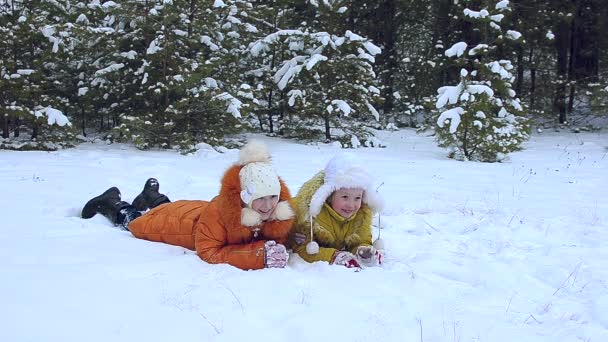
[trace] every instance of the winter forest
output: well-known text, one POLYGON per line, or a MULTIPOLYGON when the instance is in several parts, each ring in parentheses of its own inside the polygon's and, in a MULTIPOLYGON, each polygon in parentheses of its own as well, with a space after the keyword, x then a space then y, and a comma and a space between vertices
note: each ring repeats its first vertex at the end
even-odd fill
POLYGON ((469 160, 496 161, 509 152, 518 150, 533 129, 600 130, 608 114, 608 37, 608 9, 603 0, 381 0, 148 0, 122 1, 0 0, 0 105, 1 148, 20 150, 54 150, 94 139, 131 143, 141 149, 173 149, 183 152, 195 151, 200 142, 231 147, 231 136, 243 132, 257 132, 273 136, 323 142, 337 141, 344 147, 381 146, 374 132, 409 127, 433 131, 439 146, 450 148, 450 157, 469 160))
MULTIPOLYGON (((608 0, 0 0, 0 323, 0 341, 123 342, 211 341, 308 342, 312 341, 437 342, 608 342, 608 0), (255 188, 276 184, 284 205, 289 198, 310 213, 311 202, 331 209, 330 199, 311 191, 311 183, 333 195, 330 161, 343 154, 356 155, 363 170, 339 189, 364 190, 358 197, 381 196, 385 206, 377 212, 356 209, 369 223, 361 224, 335 211, 348 225, 370 227, 377 264, 348 268, 335 257, 347 249, 339 246, 329 260, 309 261, 292 246, 288 249, 275 237, 244 244, 262 244, 254 256, 261 269, 211 262, 189 247, 140 238, 125 227, 124 212, 152 192, 159 207, 195 203, 200 209, 179 209, 192 224, 214 215, 218 221, 241 223, 255 188), (267 146, 277 177, 246 185, 237 168, 244 145, 255 140, 267 146), (210 216, 201 205, 208 202, 233 204, 210 216), (235 189, 236 202, 222 199, 223 188, 235 189), (239 176, 233 187, 225 175, 239 176), (302 192, 311 200, 295 201, 302 192)), ((292 226, 320 238, 312 213, 306 223, 292 226)), ((147 218, 149 206, 130 213, 147 218)), ((256 227, 244 235, 267 233, 256 227)), ((178 236, 195 238, 186 228, 178 236)), ((277 210, 259 210, 278 218, 277 210)), ((207 235, 229 236, 221 231, 207 235)))

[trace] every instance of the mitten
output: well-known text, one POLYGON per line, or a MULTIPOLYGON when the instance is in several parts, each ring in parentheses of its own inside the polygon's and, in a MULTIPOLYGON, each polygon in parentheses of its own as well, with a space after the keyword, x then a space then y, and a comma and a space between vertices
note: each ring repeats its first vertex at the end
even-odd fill
POLYGON ((340 265, 344 266, 348 268, 361 268, 361 266, 354 255, 352 253, 345 251, 337 251, 334 255, 333 259, 332 264, 336 265, 340 265))
POLYGON ((384 251, 377 249, 372 246, 361 246, 357 248, 356 256, 358 261, 365 266, 378 266, 382 264, 384 256, 384 251))
POLYGON ((266 241, 264 246, 265 252, 265 264, 267 268, 282 268, 286 266, 289 256, 289 255, 284 245, 278 244, 274 241, 270 240, 271 241, 266 241))

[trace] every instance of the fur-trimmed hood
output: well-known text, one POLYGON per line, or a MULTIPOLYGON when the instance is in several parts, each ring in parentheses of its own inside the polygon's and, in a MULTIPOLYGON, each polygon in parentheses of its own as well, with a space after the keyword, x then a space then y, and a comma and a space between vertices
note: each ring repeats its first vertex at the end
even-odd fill
POLYGON ((332 158, 325 167, 323 171, 319 172, 310 182, 309 187, 315 188, 310 197, 305 200, 309 208, 307 211, 307 216, 317 217, 328 197, 335 191, 342 188, 360 188, 364 190, 362 203, 370 207, 374 213, 381 212, 385 203, 374 186, 373 179, 367 170, 359 160, 351 153, 341 153, 332 158))

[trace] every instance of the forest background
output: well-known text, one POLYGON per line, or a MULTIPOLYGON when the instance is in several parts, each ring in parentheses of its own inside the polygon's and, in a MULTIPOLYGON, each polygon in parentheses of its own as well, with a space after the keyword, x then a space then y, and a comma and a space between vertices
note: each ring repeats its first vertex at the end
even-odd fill
POLYGON ((608 37, 608 9, 603 0, 513 0, 509 1, 467 0, 210 0, 118 1, 0 0, 0 148, 24 150, 35 149, 52 150, 99 138, 109 141, 129 142, 142 149, 163 148, 191 152, 201 143, 230 146, 235 133, 256 131, 280 137, 341 143, 345 147, 382 146, 373 132, 408 127, 446 131, 438 141, 470 158, 471 144, 481 145, 481 141, 465 141, 474 135, 483 135, 483 141, 500 141, 500 136, 488 137, 489 131, 509 136, 506 149, 494 148, 477 159, 495 161, 498 153, 517 149, 531 128, 601 129, 608 113, 608 37), (507 92, 515 108, 505 114, 499 92, 507 92), (483 78, 483 66, 502 79, 483 78), (467 93, 467 84, 489 87, 467 93), (453 97, 440 99, 451 94, 444 87, 457 84, 453 97), (454 109, 439 105, 456 106, 457 100, 467 102, 454 109), (449 128, 442 123, 457 123, 449 128), (527 120, 514 122, 513 117, 527 120))

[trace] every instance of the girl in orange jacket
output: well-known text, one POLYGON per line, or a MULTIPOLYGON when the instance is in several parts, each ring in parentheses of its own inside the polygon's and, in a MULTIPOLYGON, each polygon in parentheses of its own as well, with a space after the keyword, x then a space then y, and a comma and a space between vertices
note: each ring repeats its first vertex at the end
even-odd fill
POLYGON ((158 192, 158 182, 152 178, 147 181, 143 192, 134 200, 133 205, 120 200, 120 191, 114 187, 87 202, 82 211, 82 218, 89 218, 100 212, 117 225, 121 225, 138 238, 181 246, 195 251, 200 258, 209 263, 226 263, 242 269, 261 269, 267 267, 285 267, 289 256, 284 245, 294 222, 294 212, 289 202, 291 195, 286 185, 277 175, 271 164, 270 157, 265 145, 254 141, 246 145, 240 152, 238 162, 226 170, 221 182, 220 194, 210 201, 194 200, 185 200, 170 202, 168 198, 158 192), (142 214, 148 207, 153 209, 142 214))

